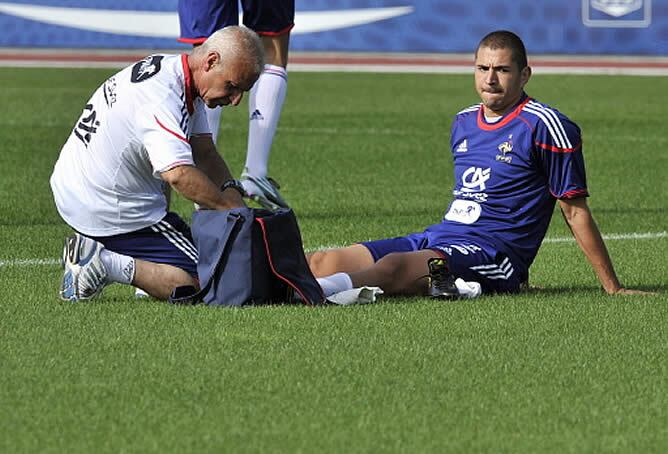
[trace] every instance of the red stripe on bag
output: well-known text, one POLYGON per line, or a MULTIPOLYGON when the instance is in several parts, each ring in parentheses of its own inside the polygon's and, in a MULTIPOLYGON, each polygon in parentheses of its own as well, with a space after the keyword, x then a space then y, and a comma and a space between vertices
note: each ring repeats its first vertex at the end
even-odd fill
POLYGON ((266 252, 270 267, 274 275, 283 281, 297 292, 300 296, 305 305, 314 306, 305 296, 297 286, 288 279, 277 272, 274 266, 268 244, 265 225, 263 219, 259 218, 255 218, 255 221, 259 223, 262 231, 263 240, 266 252))

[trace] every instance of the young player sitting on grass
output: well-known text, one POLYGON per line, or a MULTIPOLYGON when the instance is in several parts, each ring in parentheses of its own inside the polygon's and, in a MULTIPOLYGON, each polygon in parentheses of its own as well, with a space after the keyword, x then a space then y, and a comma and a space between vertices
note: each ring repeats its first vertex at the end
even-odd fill
POLYGON ((632 294, 645 292, 623 288, 618 280, 604 243, 586 201, 588 195, 580 130, 577 125, 560 112, 528 96, 523 90, 532 75, 523 41, 511 31, 495 31, 482 38, 475 54, 475 86, 482 102, 458 112, 452 126, 451 141, 455 178, 454 197, 442 221, 429 227, 425 231, 397 238, 366 242, 343 248, 315 252, 308 257, 310 266, 327 296, 353 288, 377 285, 387 294, 428 295, 435 297, 473 297, 483 293, 517 292, 528 279, 528 272, 544 237, 557 201, 578 244, 591 264, 604 290, 609 294, 632 294))

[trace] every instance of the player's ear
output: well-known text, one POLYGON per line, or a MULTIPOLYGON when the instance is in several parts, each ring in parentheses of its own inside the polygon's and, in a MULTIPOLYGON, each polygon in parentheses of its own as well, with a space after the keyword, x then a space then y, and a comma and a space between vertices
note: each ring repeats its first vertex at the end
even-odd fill
POLYGON ((521 70, 521 76, 522 86, 523 86, 528 82, 532 74, 531 66, 527 66, 521 70))

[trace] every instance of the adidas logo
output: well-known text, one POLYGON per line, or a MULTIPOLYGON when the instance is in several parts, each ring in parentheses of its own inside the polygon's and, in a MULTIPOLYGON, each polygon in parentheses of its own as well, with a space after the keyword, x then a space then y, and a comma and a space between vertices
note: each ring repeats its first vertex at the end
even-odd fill
POLYGON ((135 264, 134 260, 131 260, 122 270, 122 272, 123 276, 131 282, 133 280, 135 273, 135 264))
POLYGON ((251 120, 263 120, 264 118, 259 109, 257 109, 251 114, 250 119, 251 120))
POLYGON ((457 146, 456 151, 456 152, 461 153, 466 152, 468 151, 467 144, 467 139, 465 139, 457 146))

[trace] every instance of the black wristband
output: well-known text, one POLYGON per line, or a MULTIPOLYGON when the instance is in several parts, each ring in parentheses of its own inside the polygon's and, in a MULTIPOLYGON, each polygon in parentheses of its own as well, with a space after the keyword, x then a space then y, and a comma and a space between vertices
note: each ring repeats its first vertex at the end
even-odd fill
POLYGON ((240 181, 236 179, 232 179, 225 181, 220 188, 221 192, 226 190, 232 188, 239 192, 239 194, 243 197, 247 196, 246 195, 245 191, 240 181))

